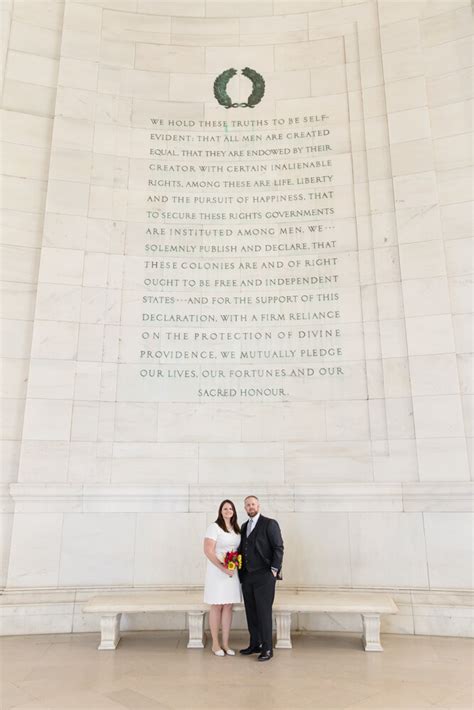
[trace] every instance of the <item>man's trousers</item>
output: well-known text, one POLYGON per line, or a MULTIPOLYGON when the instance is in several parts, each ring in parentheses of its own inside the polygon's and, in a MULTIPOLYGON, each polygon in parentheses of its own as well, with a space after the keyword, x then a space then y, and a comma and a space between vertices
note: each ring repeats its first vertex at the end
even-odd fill
POLYGON ((245 572, 242 581, 242 589, 250 638, 250 646, 255 647, 261 645, 263 651, 272 650, 272 608, 275 592, 276 579, 270 569, 266 568, 252 572, 245 572))

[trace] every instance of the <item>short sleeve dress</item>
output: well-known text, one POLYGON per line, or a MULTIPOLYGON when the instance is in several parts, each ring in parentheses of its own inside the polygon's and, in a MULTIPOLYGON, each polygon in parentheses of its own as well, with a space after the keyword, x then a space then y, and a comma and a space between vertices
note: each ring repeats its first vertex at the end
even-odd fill
MULTIPOLYGON (((231 577, 207 560, 204 593, 204 602, 209 605, 216 604, 224 604, 239 603, 242 601, 240 581, 237 572, 231 577)), ((236 551, 239 547, 241 536, 234 532, 225 532, 218 524, 214 522, 206 530, 205 537, 216 541, 216 556, 223 561, 226 553, 229 551, 236 551)))

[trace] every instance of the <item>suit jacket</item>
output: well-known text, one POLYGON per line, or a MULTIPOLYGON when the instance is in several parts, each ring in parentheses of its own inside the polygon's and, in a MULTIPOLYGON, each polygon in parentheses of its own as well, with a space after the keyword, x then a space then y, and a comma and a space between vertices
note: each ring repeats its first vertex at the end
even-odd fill
MULTIPOLYGON (((283 540, 278 522, 274 519, 268 518, 260 514, 259 518, 255 527, 251 534, 253 538, 255 534, 255 548, 263 560, 268 566, 278 570, 277 575, 277 579, 283 579, 281 574, 284 548, 283 540)), ((239 549, 239 553, 243 553, 243 542, 247 535, 247 527, 248 521, 242 525, 241 532, 241 541, 239 549)))

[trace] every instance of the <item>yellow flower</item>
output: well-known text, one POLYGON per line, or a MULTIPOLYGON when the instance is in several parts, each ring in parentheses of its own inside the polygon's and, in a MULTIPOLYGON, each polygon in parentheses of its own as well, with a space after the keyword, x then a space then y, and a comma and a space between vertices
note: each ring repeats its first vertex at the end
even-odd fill
POLYGON ((234 570, 236 566, 235 565, 233 562, 229 562, 228 565, 228 569, 230 570, 234 570))

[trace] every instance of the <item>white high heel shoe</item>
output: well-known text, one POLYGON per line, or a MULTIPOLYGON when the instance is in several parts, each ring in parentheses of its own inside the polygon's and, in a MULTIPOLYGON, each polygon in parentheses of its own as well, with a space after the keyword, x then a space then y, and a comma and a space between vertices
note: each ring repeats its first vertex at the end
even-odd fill
POLYGON ((214 655, 221 657, 225 656, 226 655, 224 650, 222 649, 217 650, 219 651, 212 651, 214 655))
POLYGON ((237 655, 236 654, 235 651, 229 648, 224 650, 226 655, 233 656, 237 655))

